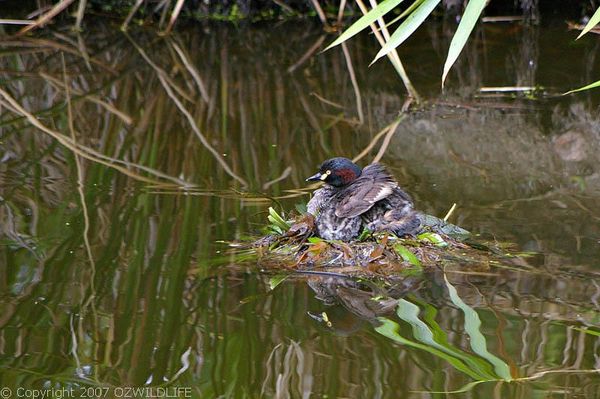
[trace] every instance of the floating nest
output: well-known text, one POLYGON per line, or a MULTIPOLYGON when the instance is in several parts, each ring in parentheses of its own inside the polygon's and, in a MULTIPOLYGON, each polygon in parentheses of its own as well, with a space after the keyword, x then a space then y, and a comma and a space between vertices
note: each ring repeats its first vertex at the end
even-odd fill
POLYGON ((381 277, 387 279, 395 277, 403 278, 436 268, 467 271, 471 273, 486 272, 492 267, 518 267, 526 264, 522 258, 523 253, 516 253, 512 245, 484 240, 457 226, 430 215, 420 214, 422 229, 416 236, 406 237, 398 237, 390 233, 371 233, 365 230, 357 240, 346 242, 322 239, 316 236, 314 217, 308 213, 288 222, 270 207, 268 234, 253 243, 258 256, 260 266, 265 269, 289 269, 300 272, 334 276, 374 278, 381 277))

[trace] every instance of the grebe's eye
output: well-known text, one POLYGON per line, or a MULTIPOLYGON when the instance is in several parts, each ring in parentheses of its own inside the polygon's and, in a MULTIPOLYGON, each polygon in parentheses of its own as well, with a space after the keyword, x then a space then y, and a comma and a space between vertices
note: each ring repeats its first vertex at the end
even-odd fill
POLYGON ((331 174, 331 170, 328 170, 322 174, 320 178, 322 181, 326 180, 329 175, 331 174))

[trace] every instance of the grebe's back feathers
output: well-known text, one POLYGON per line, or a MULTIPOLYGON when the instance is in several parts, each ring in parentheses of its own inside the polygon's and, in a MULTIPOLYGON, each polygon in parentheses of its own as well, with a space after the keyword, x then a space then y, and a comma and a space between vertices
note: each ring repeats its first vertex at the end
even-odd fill
POLYGON ((336 216, 342 218, 352 218, 363 214, 373 207, 377 202, 386 198, 392 194, 398 186, 397 182, 394 179, 387 171, 383 165, 375 163, 365 167, 359 177, 348 187, 335 211, 336 216))

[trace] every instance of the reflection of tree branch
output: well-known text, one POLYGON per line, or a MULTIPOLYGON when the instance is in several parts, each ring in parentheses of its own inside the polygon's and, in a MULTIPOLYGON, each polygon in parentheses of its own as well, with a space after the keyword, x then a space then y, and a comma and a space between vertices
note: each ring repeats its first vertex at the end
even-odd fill
MULTIPOLYGON (((83 240, 90 265, 90 274, 89 278, 90 284, 90 294, 87 303, 83 306, 84 308, 91 303, 94 314, 96 313, 93 299, 96 295, 95 283, 96 269, 96 264, 93 257, 89 237, 90 222, 88 209, 85 197, 84 188, 84 177, 82 163, 78 154, 74 152, 75 163, 77 174, 77 188, 80 198, 84 220, 83 240)), ((63 83, 65 90, 67 106, 68 126, 73 143, 76 143, 76 137, 69 84, 67 80, 66 66, 65 64, 64 53, 61 53, 61 58, 63 70, 63 83)), ((73 349, 73 353, 78 363, 78 370, 81 368, 77 356, 76 349, 73 349)))
MULTIPOLYGON (((79 48, 75 49, 69 46, 57 42, 53 40, 36 38, 20 38, 20 40, 3 41, 2 46, 10 46, 28 48, 36 47, 41 52, 47 52, 51 49, 61 51, 81 57, 86 61, 87 54, 82 54, 79 48)), ((88 57, 89 62, 98 66, 107 71, 113 75, 118 75, 118 72, 111 66, 102 62, 97 59, 88 57)))
POLYGON ((213 155, 216 160, 222 167, 226 173, 239 182, 246 188, 249 184, 241 177, 234 172, 224 160, 220 153, 210 144, 199 128, 193 116, 185 107, 179 98, 178 99, 173 90, 174 87, 165 71, 156 65, 148 56, 145 52, 127 33, 126 35, 130 41, 144 59, 156 72, 158 78, 169 97, 170 97, 180 111, 186 118, 190 126, 204 147, 213 155))
POLYGON ((323 43, 325 39, 325 35, 321 35, 315 42, 301 57, 298 61, 286 69, 288 73, 292 73, 293 72, 305 62, 320 48, 323 43))
POLYGON ((159 185, 164 185, 164 182, 143 176, 120 165, 136 168, 155 176, 172 182, 181 186, 190 186, 190 184, 180 179, 173 177, 151 168, 141 165, 109 157, 90 148, 74 142, 71 138, 67 137, 56 131, 49 128, 43 124, 32 114, 27 111, 8 93, 4 90, 0 88, 0 96, 5 99, 0 101, 3 105, 7 105, 19 114, 27 119, 31 125, 54 138, 65 147, 86 159, 105 165, 138 180, 159 185))
POLYGON ((184 65, 196 83, 203 99, 206 103, 210 103, 210 97, 207 90, 205 85, 197 70, 190 61, 189 59, 181 48, 175 41, 171 40, 166 40, 174 49, 177 53, 181 59, 184 65))
POLYGON ((44 79, 57 86, 57 88, 67 91, 71 91, 77 95, 87 99, 96 104, 101 106, 108 111, 119 117, 122 121, 128 125, 131 125, 132 119, 130 116, 119 110, 111 104, 102 100, 98 97, 94 95, 88 94, 74 88, 70 87, 52 76, 44 72, 40 72, 40 76, 44 79))

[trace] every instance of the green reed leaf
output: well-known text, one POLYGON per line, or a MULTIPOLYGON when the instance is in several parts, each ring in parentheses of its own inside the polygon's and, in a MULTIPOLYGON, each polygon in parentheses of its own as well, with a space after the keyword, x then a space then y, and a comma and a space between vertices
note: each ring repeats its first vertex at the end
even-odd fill
POLYGON ((487 0, 470 0, 467 5, 461 20, 451 42, 447 58, 444 65, 442 80, 442 88, 443 88, 445 80, 450 69, 458 57, 464 47, 467 40, 482 12, 486 5, 487 0))
POLYGON ((576 39, 577 40, 578 39, 587 33, 599 23, 600 23, 600 6, 595 12, 584 28, 582 32, 580 33, 576 39))
POLYGON ((438 4, 439 4, 440 0, 424 0, 406 19, 397 29, 375 57, 371 64, 375 62, 380 58, 384 56, 404 42, 424 21, 438 4))
POLYGON ((378 19, 382 17, 393 9, 404 0, 387 0, 382 2, 358 20, 347 29, 333 42, 323 51, 325 51, 346 41, 360 32, 376 21, 378 19))
POLYGON ((595 88, 600 87, 600 80, 585 86, 577 89, 571 90, 563 94, 564 95, 571 94, 577 92, 583 91, 595 88))

